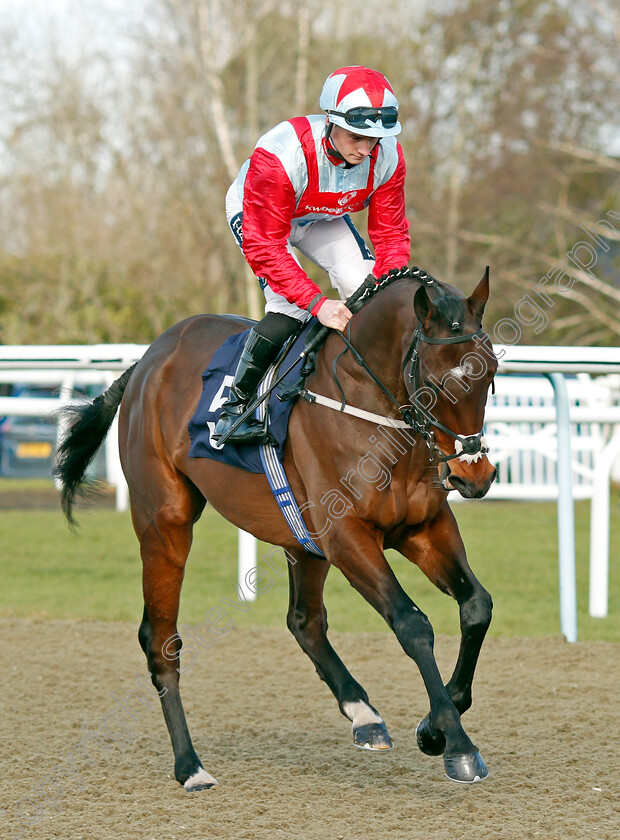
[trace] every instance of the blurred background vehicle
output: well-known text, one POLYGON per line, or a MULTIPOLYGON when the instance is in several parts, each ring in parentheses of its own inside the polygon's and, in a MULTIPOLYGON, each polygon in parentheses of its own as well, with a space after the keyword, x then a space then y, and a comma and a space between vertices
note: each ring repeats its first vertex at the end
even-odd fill
MULTIPOLYGON (((48 417, 15 416, 0 418, 0 475, 5 476, 34 477, 50 477, 57 436, 57 425, 55 419, 48 417)), ((48 388, 27 387, 13 392, 12 396, 29 397, 54 397, 54 391, 48 388)))
MULTIPOLYGON (((58 432, 58 424, 56 418, 51 414, 47 416, 22 416, 17 414, 0 417, 0 476, 9 477, 40 477, 51 478, 53 462, 57 444, 58 432)), ((3 385, 2 395, 23 398, 58 398, 58 389, 47 385, 25 384, 3 385)), ((103 390, 101 386, 79 386, 73 396, 91 399, 103 390)), ((100 452, 92 468, 93 477, 103 478, 105 474, 103 456, 100 452)))

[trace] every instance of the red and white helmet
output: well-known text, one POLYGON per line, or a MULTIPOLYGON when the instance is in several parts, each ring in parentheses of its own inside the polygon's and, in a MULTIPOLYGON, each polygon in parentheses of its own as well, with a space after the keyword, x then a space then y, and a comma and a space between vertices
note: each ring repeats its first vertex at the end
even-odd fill
POLYGON ((329 121, 359 135, 382 138, 399 134, 402 127, 398 121, 398 102, 387 78, 379 72, 362 66, 348 66, 334 71, 326 80, 319 99, 320 107, 327 112, 329 121))

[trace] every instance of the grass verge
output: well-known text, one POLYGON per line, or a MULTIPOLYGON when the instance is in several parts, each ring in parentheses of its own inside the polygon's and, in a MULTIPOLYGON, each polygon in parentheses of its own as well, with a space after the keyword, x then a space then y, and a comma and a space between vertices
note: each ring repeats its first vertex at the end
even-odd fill
MULTIPOLYGON (((0 615, 132 621, 138 624, 142 611, 140 558, 129 515, 96 508, 81 514, 79 533, 70 533, 59 510, 0 510, 0 615)), ((556 507, 553 503, 486 502, 454 505, 471 564, 478 577, 493 596, 495 605, 491 636, 553 636, 560 632, 559 612, 556 507)), ((180 623, 195 624, 223 598, 236 599, 236 530, 208 507, 196 527, 183 590, 180 623)), ((610 572, 610 611, 607 619, 592 619, 588 614, 589 503, 576 504, 577 573, 580 640, 620 640, 620 514, 617 493, 612 501, 610 572)), ((259 543, 258 561, 271 552, 272 566, 265 566, 268 575, 262 582, 268 587, 244 613, 234 611, 236 626, 284 626, 288 595, 286 564, 282 551, 259 543)), ((339 631, 366 632, 389 630, 381 619, 334 568, 327 579, 325 598, 331 627, 339 631)), ((437 591, 419 571, 395 552, 388 552, 389 561, 406 591, 429 616, 437 633, 458 634, 458 609, 451 599, 437 591)), ((6 482, 0 483, 0 493, 6 490, 6 482)))

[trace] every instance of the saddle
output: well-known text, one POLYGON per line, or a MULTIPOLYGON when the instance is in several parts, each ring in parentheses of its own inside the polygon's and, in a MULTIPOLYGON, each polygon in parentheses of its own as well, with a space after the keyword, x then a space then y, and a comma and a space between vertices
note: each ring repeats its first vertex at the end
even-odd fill
MULTIPOLYGON (((249 330, 229 337, 214 355, 211 363, 202 375, 202 392, 197 406, 188 426, 191 443, 189 457, 203 457, 232 465, 250 472, 264 473, 258 444, 218 445, 212 437, 221 407, 226 399, 249 330)), ((259 386, 258 393, 262 394, 277 378, 279 372, 292 368, 259 408, 255 416, 265 422, 270 436, 269 443, 275 448, 278 458, 282 460, 290 413, 306 377, 313 371, 316 349, 300 360, 300 353, 322 327, 313 317, 285 347, 275 363, 269 368, 259 386), (299 363, 293 366, 295 359, 299 363)))

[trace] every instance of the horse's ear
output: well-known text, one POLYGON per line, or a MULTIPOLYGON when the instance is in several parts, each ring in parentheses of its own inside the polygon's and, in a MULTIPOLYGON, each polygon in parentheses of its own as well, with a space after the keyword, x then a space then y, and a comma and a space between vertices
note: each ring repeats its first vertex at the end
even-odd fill
POLYGON ((416 315, 423 328, 427 328, 429 326, 434 310, 434 305, 429 296, 425 285, 421 285, 417 290, 415 294, 413 304, 416 315))
POLYGON ((475 318, 482 320, 483 312, 489 296, 489 266, 487 266, 484 275, 479 283, 468 299, 468 303, 470 307, 471 311, 475 318))

